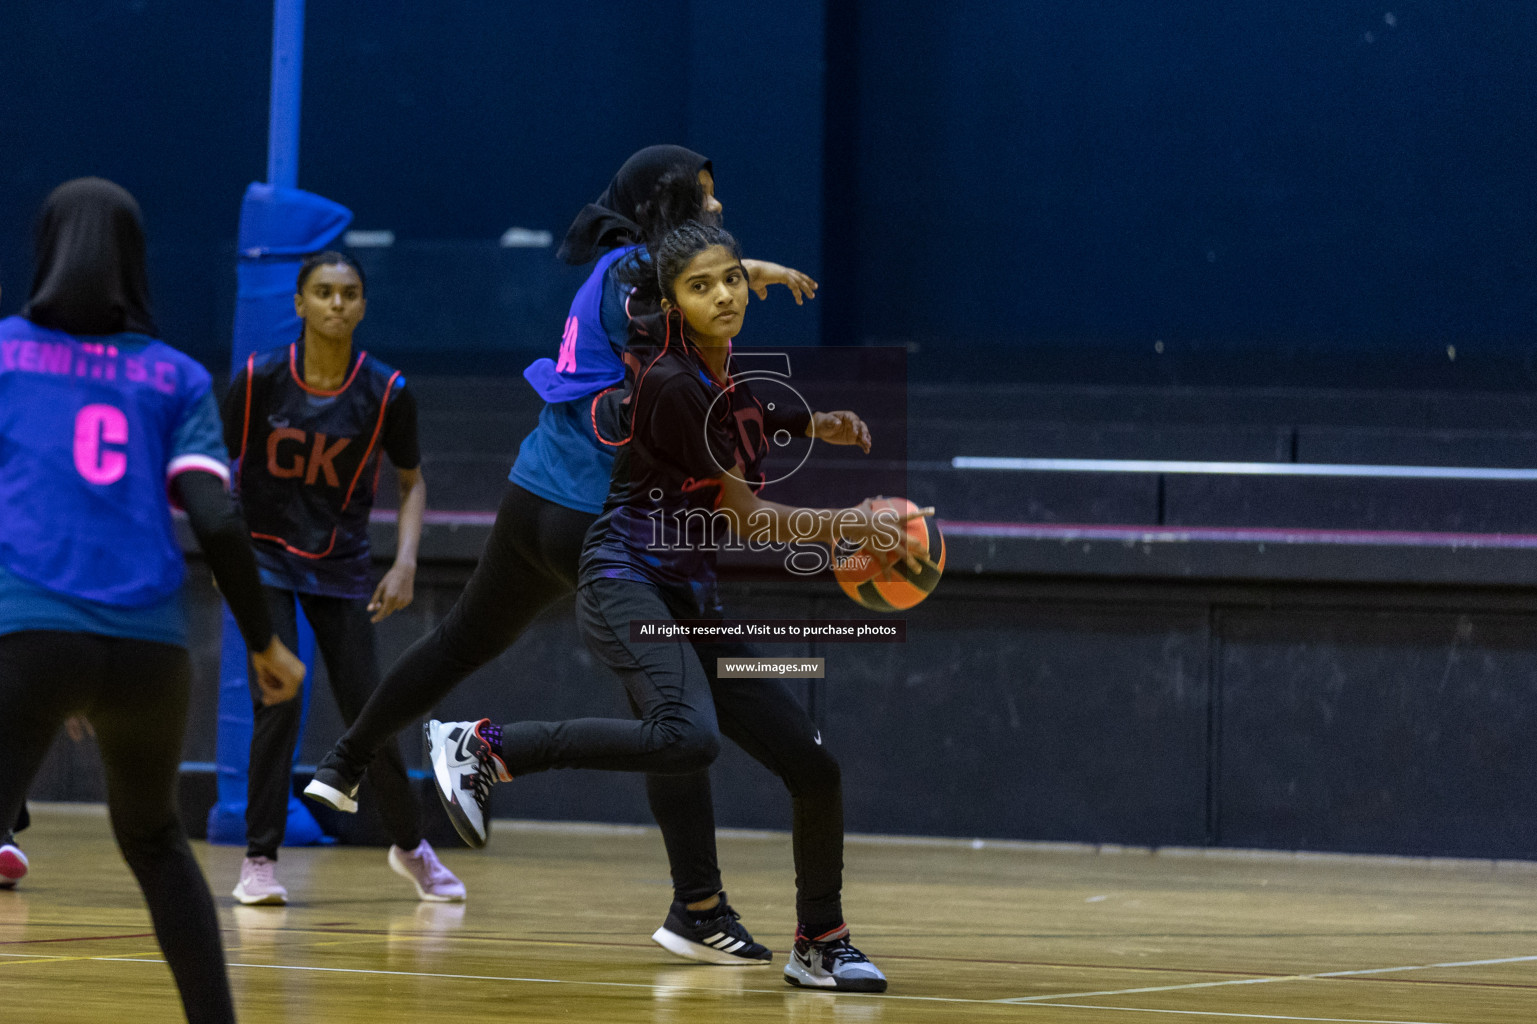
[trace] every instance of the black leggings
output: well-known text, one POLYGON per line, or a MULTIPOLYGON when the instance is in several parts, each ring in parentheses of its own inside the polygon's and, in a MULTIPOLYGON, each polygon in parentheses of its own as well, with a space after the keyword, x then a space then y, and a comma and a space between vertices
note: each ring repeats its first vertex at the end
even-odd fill
MULTIPOLYGON (((578 564, 586 532, 597 516, 560 506, 511 483, 506 491, 484 551, 463 593, 440 623, 411 647, 389 671, 354 723, 336 745, 335 752, 354 773, 361 771, 381 746, 435 706, 464 679, 507 649, 546 607, 575 590, 578 564)), ((676 898, 688 902, 702 901, 722 889, 716 849, 712 795, 707 767, 682 775, 649 775, 646 782, 650 809, 661 830, 670 861, 676 898)), ((822 818, 836 819, 839 854, 814 853, 817 863, 841 863, 841 794, 835 815, 828 811, 822 818)), ((802 890, 816 893, 812 903, 827 906, 825 882, 802 890)), ((827 830, 819 824, 797 831, 797 836, 827 830)), ((801 838, 796 839, 797 865, 802 857, 801 838)), ((841 920, 841 913, 832 915, 832 928, 841 920)), ((836 762, 831 765, 836 790, 836 762)), ((742 743, 729 728, 726 735, 742 743)), ((821 922, 820 915, 803 923, 821 922)))
POLYGON ((714 819, 708 793, 708 767, 718 753, 721 733, 782 779, 792 796, 798 919, 814 935, 843 923, 840 899, 843 843, 841 772, 808 714, 781 680, 719 678, 717 658, 755 656, 748 644, 711 642, 633 642, 629 635, 629 621, 699 617, 686 598, 672 596, 647 583, 601 578, 585 583, 578 591, 577 614, 590 650, 622 679, 636 720, 590 718, 555 722, 515 722, 503 726, 501 751, 513 776, 561 767, 648 772, 648 795, 668 849, 679 899, 698 900, 721 888, 714 847, 714 819))
POLYGON ((470 674, 505 651, 546 607, 573 590, 584 534, 597 516, 560 506, 513 484, 508 486, 486 546, 465 589, 443 620, 405 652, 388 673, 334 749, 353 772, 361 770, 397 733, 428 712, 470 674))
POLYGON ((116 841, 148 904, 157 938, 179 989, 187 1019, 194 1024, 224 1024, 235 1020, 214 903, 177 817, 175 794, 190 692, 191 668, 187 650, 177 646, 73 632, 29 631, 0 636, 0 798, 0 821, 16 821, 27 790, 61 725, 71 714, 84 714, 93 725, 104 764, 111 824, 116 841))
MULTIPOLYGON (((341 715, 346 722, 353 723, 378 685, 378 666, 367 598, 335 598, 263 587, 274 630, 290 651, 298 648, 295 597, 313 629, 341 715)), ((249 767, 247 816, 248 856, 276 858, 286 830, 288 801, 292 791, 291 764, 301 725, 302 701, 296 699, 270 706, 262 704, 254 670, 248 674, 255 713, 249 767)), ((368 776, 376 790, 385 832, 393 843, 409 851, 421 842, 420 810, 397 745, 390 736, 378 748, 368 767, 368 776)))

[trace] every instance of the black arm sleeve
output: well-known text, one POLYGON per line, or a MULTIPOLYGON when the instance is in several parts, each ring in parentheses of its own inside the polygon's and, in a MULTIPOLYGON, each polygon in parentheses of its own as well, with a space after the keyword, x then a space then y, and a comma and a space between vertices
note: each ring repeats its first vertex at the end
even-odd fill
POLYGON ((813 417, 804 406, 798 405, 794 408, 785 408, 792 403, 781 401, 774 403, 775 409, 764 408, 765 431, 770 435, 781 429, 788 431, 794 437, 804 437, 813 417))
POLYGON ((390 399, 386 412, 382 440, 384 450, 395 468, 409 470, 419 468, 421 460, 418 436, 418 412, 414 394, 403 384, 390 399))
POLYGON ((248 648, 254 651, 266 650, 273 635, 273 627, 262 589, 246 524, 222 480, 212 473, 194 470, 181 473, 172 481, 182 506, 186 509, 192 528, 220 589, 236 620, 248 648))

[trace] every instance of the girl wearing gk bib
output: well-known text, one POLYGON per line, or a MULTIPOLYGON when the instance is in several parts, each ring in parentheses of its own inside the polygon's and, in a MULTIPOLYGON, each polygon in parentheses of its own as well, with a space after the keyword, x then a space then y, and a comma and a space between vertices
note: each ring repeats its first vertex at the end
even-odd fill
MULTIPOLYGON (((353 351, 352 336, 366 309, 362 270, 349 256, 326 251, 306 258, 299 272, 294 305, 304 325, 299 341, 251 356, 238 371, 224 403, 224 438, 236 466, 237 492, 250 527, 269 611, 281 637, 297 643, 296 601, 312 626, 344 721, 352 722, 379 683, 373 624, 412 602, 417 548, 425 509, 414 399, 402 375, 364 351, 353 351), (376 587, 367 530, 383 454, 394 464, 401 492, 397 558, 376 587)), ((254 701, 255 711, 249 773, 247 820, 248 848, 234 896, 244 904, 283 904, 288 894, 276 877, 276 863, 286 824, 292 761, 302 714, 299 703, 268 707, 254 701)), ((369 767, 386 831, 392 841, 386 863, 413 885, 420 900, 455 901, 465 899, 464 885, 443 866, 421 832, 419 807, 394 741, 381 746, 369 767)))

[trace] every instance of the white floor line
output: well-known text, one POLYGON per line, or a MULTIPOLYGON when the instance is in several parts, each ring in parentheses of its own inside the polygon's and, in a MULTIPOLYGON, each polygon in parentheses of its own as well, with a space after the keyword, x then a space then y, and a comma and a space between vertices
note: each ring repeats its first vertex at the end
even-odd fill
MULTIPOLYGON (((629 988, 671 993, 681 990, 696 991, 707 994, 718 993, 717 989, 702 986, 698 987, 640 982, 620 982, 505 976, 487 976, 458 974, 272 964, 231 963, 226 964, 231 968, 265 969, 325 973, 339 973, 449 980, 471 980, 519 983, 629 988)), ((837 994, 842 998, 856 997, 981 1005, 991 1005, 996 1001, 954 997, 941 997, 845 992, 837 994)), ((798 989, 787 985, 783 987, 734 989, 735 994, 791 994, 802 991, 831 991, 812 989, 798 989)), ((127 957, 92 957, 96 961, 165 964, 164 960, 127 957)))
MULTIPOLYGON (((1049 1002, 1066 996, 1026 997, 1019 999, 982 999, 845 992, 837 994, 843 999, 856 998, 976 1005, 1008 1005, 1023 1009, 1040 1008, 1084 1009, 1128 1013, 1145 1013, 1252 1020, 1299 1021, 1314 1024, 1448 1024, 1443 1022, 1369 1018, 1335 1018, 1294 1015, 1099 1005, 1049 1002)), ((339 973, 452 980, 468 980, 639 989, 657 992, 674 992, 692 987, 639 982, 615 982, 525 977, 458 974, 272 964, 232 963, 227 964, 230 968, 264 969, 319 973, 339 973)), ((1447 967, 1489 965, 1537 960, 1537 956, 1519 957, 1296 976, 1251 980, 1255 982, 1295 980, 1447 967)), ((739 994, 790 994, 802 990, 775 987, 738 989, 739 994)), ((1202 983, 1195 985, 1129 990, 1096 994, 1129 994, 1200 987, 1224 983, 1202 983)), ((92 957, 96 961, 163 964, 165 960, 134 957, 92 957)), ((698 991, 711 992, 716 990, 702 987, 698 991)))
POLYGON ((25 960, 35 962, 66 959, 71 958, 61 956, 40 954, 30 954, 0 953, 0 957, 25 960))
POLYGON ((1079 1004, 1032 1003, 1015 1005, 1060 1008, 1076 1008, 1133 1013, 1171 1014, 1184 1016, 1213 1017, 1230 1019, 1320 1022, 1327 1024, 1447 1024, 1447 1022, 1414 1021, 1358 1018, 1333 1018, 1272 1014, 1208 1011, 1181 1009, 1160 1009, 1140 1007, 1107 1006, 1079 1004))
POLYGON ((1521 956, 1485 960, 1441 963, 1278 976, 1186 983, 1176 985, 1054 994, 1013 998, 999 1001, 1015 1004, 1037 1003, 1055 1000, 1151 993, 1231 986, 1265 984, 1449 968, 1493 965, 1537 961, 1537 956, 1521 956))

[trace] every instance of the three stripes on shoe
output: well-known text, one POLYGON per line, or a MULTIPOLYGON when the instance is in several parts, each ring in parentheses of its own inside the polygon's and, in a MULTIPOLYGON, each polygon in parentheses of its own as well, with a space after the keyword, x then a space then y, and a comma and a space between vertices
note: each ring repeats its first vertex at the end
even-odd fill
POLYGON ((698 940, 703 944, 727 953, 734 953, 748 944, 745 940, 737 939, 724 932, 718 932, 713 936, 698 940))

